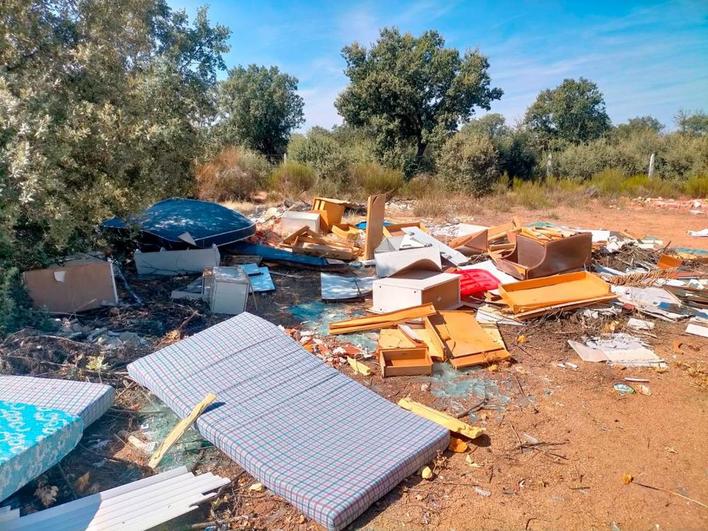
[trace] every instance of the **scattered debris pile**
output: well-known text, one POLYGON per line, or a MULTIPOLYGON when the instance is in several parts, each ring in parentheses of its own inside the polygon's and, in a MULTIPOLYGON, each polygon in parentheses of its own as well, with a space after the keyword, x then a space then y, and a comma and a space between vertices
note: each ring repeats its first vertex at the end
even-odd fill
MULTIPOLYGON (((163 200, 130 220, 108 219, 101 227, 131 247, 123 263, 115 256, 72 257, 49 268, 24 272, 24 281, 33 303, 58 317, 49 320, 53 331, 19 331, 0 342, 0 369, 13 376, 0 376, 0 523, 11 529, 61 528, 61 518, 74 517, 79 527, 112 528, 120 511, 130 513, 134 527, 143 528, 177 519, 209 499, 226 500, 198 510, 210 519, 204 527, 248 524, 237 511, 239 495, 266 496, 266 489, 285 498, 305 516, 333 530, 345 527, 412 473, 435 482, 449 453, 465 453, 468 467, 480 467, 472 453, 493 433, 476 423, 486 420, 484 409, 505 410, 512 388, 523 406, 537 411, 534 399, 520 382, 527 335, 554 326, 567 328, 563 347, 570 357, 554 365, 574 372, 593 364, 665 371, 672 361, 652 350, 657 322, 686 323, 685 334, 708 337, 708 252, 701 249, 672 249, 657 238, 607 230, 566 227, 540 220, 525 224, 516 219, 493 227, 459 224, 432 229, 419 221, 386 219, 387 195, 372 195, 365 206, 324 197, 258 212, 256 221, 214 203, 180 199, 163 200), (112 474, 120 483, 77 489, 58 461, 81 455, 89 477, 120 462, 102 449, 135 465, 128 475, 112 474), (104 430, 81 442, 84 429, 100 417, 104 430), (190 453, 200 474, 191 474, 175 456, 190 453), (51 415, 51 434, 40 436, 46 418, 36 420, 37 407, 51 415), (11 442, 22 429, 32 432, 18 452, 11 442), (44 486, 57 467, 64 487, 44 486), (169 494, 179 485, 180 504, 171 504, 169 494), (254 478, 249 487, 238 480, 246 472, 254 478), (145 500, 138 507, 127 507, 135 496, 145 500), (32 373, 55 378, 31 378, 32 373)), ((652 395, 647 377, 629 376, 606 386, 618 394, 652 395)), ((560 459, 545 442, 514 429, 519 451, 532 450, 560 459)), ((473 485, 478 496, 492 496, 488 489, 473 485)), ((690 342, 680 342, 674 349, 692 348, 690 342)))

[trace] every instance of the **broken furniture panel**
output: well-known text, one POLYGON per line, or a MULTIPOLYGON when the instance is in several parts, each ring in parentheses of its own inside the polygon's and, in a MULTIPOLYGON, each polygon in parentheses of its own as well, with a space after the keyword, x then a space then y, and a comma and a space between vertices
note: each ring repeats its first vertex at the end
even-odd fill
POLYGON ((302 227, 282 239, 281 246, 288 247, 297 253, 331 258, 343 260, 353 260, 358 257, 360 253, 360 249, 351 242, 333 238, 328 238, 316 233, 308 227, 302 227))
POLYGON ((454 249, 453 249, 417 227, 402 227, 403 232, 413 237, 414 239, 423 244, 431 245, 437 249, 444 258, 453 264, 459 266, 466 264, 470 259, 454 249))
POLYGON ((451 363, 457 368, 501 361, 510 358, 502 339, 498 333, 490 334, 477 322, 473 314, 463 311, 441 311, 436 315, 428 317, 431 324, 444 344, 451 363))
POLYGON ((568 272, 581 270, 590 264, 592 249, 592 233, 579 233, 569 236, 545 241, 522 234, 516 235, 514 251, 495 261, 499 268, 514 277, 523 280, 543 277, 568 272))
POLYGON ((481 230, 455 238, 449 242, 449 246, 467 256, 485 253, 491 251, 497 251, 507 249, 513 247, 513 241, 510 234, 519 230, 520 225, 516 220, 512 220, 512 222, 496 226, 481 229, 481 230))
POLYGON ((385 211, 386 194, 369 196, 367 204, 366 227, 365 236, 364 259, 369 260, 374 258, 374 252, 383 238, 383 231, 385 211))
POLYGON ((404 322, 433 315, 438 312, 432 303, 419 306, 377 315, 372 315, 343 321, 331 322, 328 326, 328 332, 332 335, 386 328, 388 328, 404 322))
POLYGON ((273 324, 253 315, 243 313, 132 363, 128 367, 129 376, 151 391, 180 417, 186 416, 206 392, 218 395, 218 406, 207 409, 194 424, 201 434, 277 495, 283 497, 306 515, 329 529, 343 529, 373 503, 445 449, 449 442, 448 430, 403 410, 364 386, 325 364, 273 324), (352 459, 352 448, 356 448, 356 458, 352 459))
POLYGON ((417 247, 407 247, 404 236, 385 238, 375 251, 374 257, 376 265, 376 273, 379 278, 388 277, 407 270, 442 271, 442 266, 439 250, 430 245, 421 245, 417 247))
POLYGON ((79 529, 89 531, 120 529, 128 530, 151 529, 197 509, 198 505, 216 497, 219 489, 230 483, 229 479, 208 472, 197 476, 182 466, 177 468, 152 476, 20 517, 4 520, 0 526, 5 531, 74 531, 79 529))
POLYGON ((331 232, 340 238, 350 242, 356 242, 362 232, 361 230, 352 225, 348 224, 338 224, 331 227, 331 232))
POLYGON ((42 308, 51 313, 65 313, 69 314, 118 304, 118 298, 113 269, 113 262, 109 261, 97 260, 78 260, 67 262, 60 266, 55 266, 45 269, 27 271, 23 273, 23 280, 30 297, 36 307, 42 308))
POLYGON ((460 306, 460 276, 455 274, 416 270, 412 270, 390 277, 378 279, 373 282, 373 303, 372 310, 378 313, 389 312, 417 306, 428 303, 432 304, 438 309, 452 309, 460 306))
POLYGON ((220 254, 217 246, 213 245, 210 249, 193 249, 168 251, 163 248, 157 252, 143 252, 136 250, 133 257, 139 275, 152 275, 173 276, 188 273, 201 273, 206 267, 217 267, 220 263, 220 254))
POLYGON ((320 220, 322 231, 326 233, 332 231, 333 226, 340 224, 348 202, 335 199, 319 197, 315 197, 313 200, 312 209, 320 214, 320 220))
POLYGON ((420 222, 418 221, 416 222, 397 223, 387 224, 389 225, 384 224, 383 231, 384 237, 401 236, 405 235, 403 229, 407 227, 415 227, 425 232, 428 232, 427 228, 420 222))
POLYGON ((536 279, 520 281, 512 284, 504 284, 499 287, 500 296, 514 314, 518 314, 528 311, 547 309, 560 305, 583 303, 587 301, 606 300, 611 300, 615 297, 612 293, 609 285, 597 275, 586 272, 574 272, 536 279))

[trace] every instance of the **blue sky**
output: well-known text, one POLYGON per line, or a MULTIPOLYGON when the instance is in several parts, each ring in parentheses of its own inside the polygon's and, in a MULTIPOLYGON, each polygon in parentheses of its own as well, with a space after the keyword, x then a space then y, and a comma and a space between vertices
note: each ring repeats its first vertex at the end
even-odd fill
POLYGON ((640 2, 626 0, 569 2, 455 1, 323 1, 297 2, 280 0, 269 2, 213 0, 168 0, 171 6, 193 15, 199 5, 209 5, 209 19, 231 28, 231 50, 225 57, 228 68, 241 64, 275 65, 299 79, 299 90, 305 101, 306 129, 314 125, 329 127, 341 121, 332 103, 347 83, 340 49, 354 40, 366 45, 375 41, 380 28, 391 25, 416 35, 427 29, 436 29, 445 37, 447 46, 463 50, 477 48, 489 58, 492 83, 505 91, 501 100, 494 103, 491 111, 502 113, 511 124, 520 119, 540 90, 558 85, 564 78, 584 76, 596 82, 606 97, 607 111, 615 124, 634 116, 651 114, 672 129, 674 116, 679 109, 708 111, 708 1, 640 2))

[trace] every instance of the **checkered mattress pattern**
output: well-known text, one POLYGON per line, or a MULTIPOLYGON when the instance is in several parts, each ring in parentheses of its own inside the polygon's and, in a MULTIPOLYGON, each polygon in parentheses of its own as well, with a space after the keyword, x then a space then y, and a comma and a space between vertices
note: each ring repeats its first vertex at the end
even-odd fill
POLYGON ((444 428, 407 412, 334 369, 327 366, 272 324, 251 314, 243 313, 128 365, 130 376, 155 394, 182 418, 209 392, 216 393, 217 401, 196 421, 199 432, 275 493, 285 498, 310 518, 331 529, 342 529, 401 481, 429 461, 449 443, 449 433, 444 428))
POLYGON ((85 428, 106 412, 112 405, 115 391, 111 386, 94 383, 69 380, 41 378, 25 376, 0 376, 0 400, 25 403, 40 407, 58 409, 82 418, 85 428))

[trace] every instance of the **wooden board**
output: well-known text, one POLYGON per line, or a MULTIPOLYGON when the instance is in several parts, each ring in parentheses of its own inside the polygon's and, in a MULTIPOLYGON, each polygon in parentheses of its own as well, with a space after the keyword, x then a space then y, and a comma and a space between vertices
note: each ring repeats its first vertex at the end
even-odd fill
POLYGON ((383 231, 385 212, 386 194, 369 196, 367 204, 366 229, 364 255, 364 259, 369 260, 374 258, 374 252, 376 248, 381 242, 383 238, 383 231))
POLYGON ((71 262, 64 265, 43 269, 27 271, 23 274, 24 284, 36 307, 44 308, 51 313, 72 313, 94 309, 109 305, 115 305, 119 302, 113 274, 113 267, 110 261, 95 260, 71 262))

